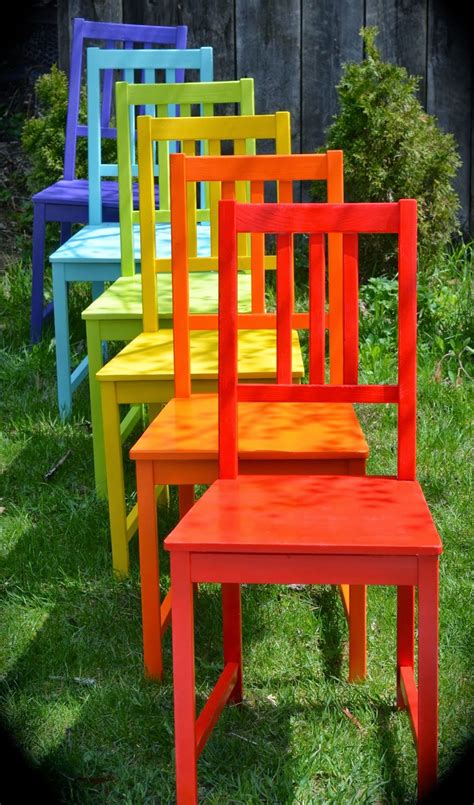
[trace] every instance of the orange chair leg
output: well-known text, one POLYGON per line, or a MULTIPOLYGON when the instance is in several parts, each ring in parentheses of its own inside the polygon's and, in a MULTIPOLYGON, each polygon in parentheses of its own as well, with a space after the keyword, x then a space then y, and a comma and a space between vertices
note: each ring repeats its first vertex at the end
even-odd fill
POLYGON ((150 678, 161 679, 163 674, 161 635, 162 631, 161 621, 159 555, 158 546, 158 530, 152 462, 136 461, 138 513, 139 550, 142 608, 143 643, 145 672, 150 678))
POLYGON ((229 700, 238 703, 242 701, 242 638, 241 615, 241 590, 239 584, 229 584, 222 584, 223 639, 224 659, 224 664, 231 662, 237 663, 239 667, 239 671, 236 683, 229 700))
POLYGON ((367 624, 366 609, 367 593, 365 585, 351 585, 349 591, 349 681, 351 682, 364 680, 367 674, 367 624))
POLYGON ((418 799, 421 800, 429 793, 436 783, 437 769, 438 693, 438 557, 429 556, 419 559, 418 602, 418 770, 418 799))
POLYGON ((397 588, 397 707, 400 709, 405 709, 406 705, 401 686, 400 667, 408 667, 414 670, 414 588, 410 586, 401 586, 397 588))
POLYGON ((177 805, 194 805, 197 801, 196 707, 195 698, 194 633, 193 589, 190 577, 190 568, 189 553, 173 552, 171 556, 171 581, 173 592, 173 615, 172 619, 173 641, 173 664, 176 776, 177 805))

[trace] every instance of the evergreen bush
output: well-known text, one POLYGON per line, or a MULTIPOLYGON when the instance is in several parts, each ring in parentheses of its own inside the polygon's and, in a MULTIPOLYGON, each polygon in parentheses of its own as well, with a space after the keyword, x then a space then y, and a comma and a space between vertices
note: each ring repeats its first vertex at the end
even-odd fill
MULTIPOLYGON (((375 44, 378 28, 361 28, 366 54, 362 62, 345 64, 338 88, 339 110, 328 130, 325 149, 343 149, 344 155, 345 199, 354 202, 378 202, 395 201, 401 198, 416 198, 418 202, 418 228, 420 269, 428 271, 434 267, 452 236, 459 233, 457 215, 460 204, 452 182, 461 163, 454 137, 441 131, 435 118, 425 112, 416 95, 420 78, 409 76, 405 68, 383 62, 375 44)), ((388 236, 361 238, 361 273, 363 278, 382 274, 393 275, 396 270, 394 240, 388 236)), ((318 191, 315 184, 313 197, 318 200, 318 191)))
MULTIPOLYGON (((22 132, 22 146, 29 159, 28 184, 32 194, 63 178, 63 167, 68 97, 68 82, 66 74, 54 64, 49 72, 39 76, 35 84, 36 113, 25 121, 22 132)), ((77 143, 76 164, 76 178, 87 178, 87 139, 79 136, 77 143)), ((81 98, 81 114, 84 118, 85 108, 85 99, 81 98)))

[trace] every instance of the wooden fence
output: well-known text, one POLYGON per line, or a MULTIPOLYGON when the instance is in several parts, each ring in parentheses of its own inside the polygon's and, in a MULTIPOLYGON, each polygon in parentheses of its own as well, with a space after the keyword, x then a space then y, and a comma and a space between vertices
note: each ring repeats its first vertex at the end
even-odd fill
POLYGON ((215 78, 223 80, 246 76, 254 76, 256 89, 256 112, 262 113, 285 109, 291 111, 294 152, 311 151, 324 143, 325 131, 337 109, 336 85, 344 62, 362 60, 362 47, 359 31, 363 25, 377 25, 380 32, 377 42, 384 59, 405 66, 410 73, 421 76, 420 100, 428 112, 436 116, 442 129, 455 135, 463 165, 455 181, 462 205, 461 222, 464 230, 474 232, 472 86, 472 46, 467 4, 449 0, 174 0, 58 0, 59 61, 63 69, 68 67, 71 21, 73 17, 152 24, 188 24, 190 47, 209 45, 214 48, 215 78))

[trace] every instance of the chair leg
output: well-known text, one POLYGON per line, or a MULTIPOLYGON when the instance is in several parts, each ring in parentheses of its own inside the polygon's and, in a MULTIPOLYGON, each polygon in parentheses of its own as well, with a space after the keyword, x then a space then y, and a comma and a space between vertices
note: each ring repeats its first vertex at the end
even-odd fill
POLYGON ((33 226, 32 249, 32 285, 31 308, 30 335, 32 343, 37 343, 40 339, 42 334, 43 314, 44 261, 45 233, 45 208, 43 204, 33 203, 33 226))
POLYGON ((104 441, 104 452, 106 467, 107 484, 109 508, 109 518, 111 537, 113 568, 118 577, 123 577, 129 574, 129 556, 127 526, 127 519, 120 424, 119 407, 116 394, 116 383, 112 382, 101 382, 101 394, 104 441))
POLYGON ((351 585, 349 591, 349 682, 365 680, 367 673, 367 618, 366 613, 367 593, 367 589, 365 585, 351 585))
POLYGON ((173 670, 175 733, 175 751, 177 798, 177 805, 192 805, 197 802, 196 702, 195 696, 194 637, 193 587, 191 581, 189 553, 171 553, 171 584, 173 592, 173 614, 172 619, 173 641, 173 670))
POLYGON ((63 221, 60 225, 60 244, 65 243, 71 236, 72 225, 71 221, 63 221))
POLYGON ((419 559, 418 596, 418 764, 418 800, 423 799, 435 785, 437 774, 438 690, 438 557, 429 556, 419 559))
POLYGON ((95 376, 103 365, 103 356, 100 335, 100 323, 88 319, 86 323, 87 350, 89 365, 89 383, 93 448, 95 485, 97 496, 101 498, 107 498, 107 486, 105 460, 103 444, 104 443, 102 411, 100 392, 100 383, 95 376))
POLYGON ((179 514, 180 519, 191 509, 194 504, 194 496, 195 490, 194 485, 179 485, 178 490, 179 514))
POLYGON ((53 267, 54 322, 56 347, 56 363, 58 404, 60 415, 64 420, 71 412, 72 404, 71 372, 69 338, 68 307, 68 298, 67 283, 62 265, 55 263, 53 267))
POLYGON ((409 586, 401 586, 397 588, 397 707, 402 710, 406 707, 401 687, 400 670, 401 667, 408 667, 414 670, 414 588, 409 586))
POLYGON ((145 671, 148 677, 155 679, 161 679, 163 675, 161 606, 160 601, 160 581, 158 535, 158 528, 153 477, 153 462, 136 461, 138 513, 139 549, 142 610, 143 646, 145 671))
POLYGON ((223 638, 224 660, 224 664, 231 662, 238 663, 239 668, 239 672, 235 686, 228 700, 237 703, 242 701, 243 694, 242 683, 242 636, 241 613, 241 589, 239 584, 228 583, 222 585, 223 638))

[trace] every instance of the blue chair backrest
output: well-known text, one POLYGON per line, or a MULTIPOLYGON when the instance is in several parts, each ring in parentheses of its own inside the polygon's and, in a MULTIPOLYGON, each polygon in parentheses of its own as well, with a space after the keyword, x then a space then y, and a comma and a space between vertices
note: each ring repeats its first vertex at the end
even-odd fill
MULTIPOLYGON (((165 83, 177 83, 178 74, 184 74, 188 70, 193 71, 193 78, 197 75, 199 81, 213 81, 213 59, 212 48, 206 47, 200 49, 178 50, 106 50, 98 48, 88 48, 87 57, 88 136, 89 219, 89 224, 98 224, 102 222, 102 178, 119 177, 118 162, 102 162, 102 137, 107 136, 102 125, 101 110, 102 106, 101 89, 101 74, 105 71, 120 71, 124 80, 130 83, 135 83, 135 74, 138 70, 145 83, 155 84, 157 79, 157 71, 164 71, 165 83)), ((129 113, 131 151, 130 155, 132 176, 136 176, 138 172, 135 150, 135 113, 155 114, 155 106, 131 108, 129 113)), ((173 116, 176 111, 175 105, 169 105, 169 115, 173 116)), ((155 155, 155 173, 159 172, 155 155)))

